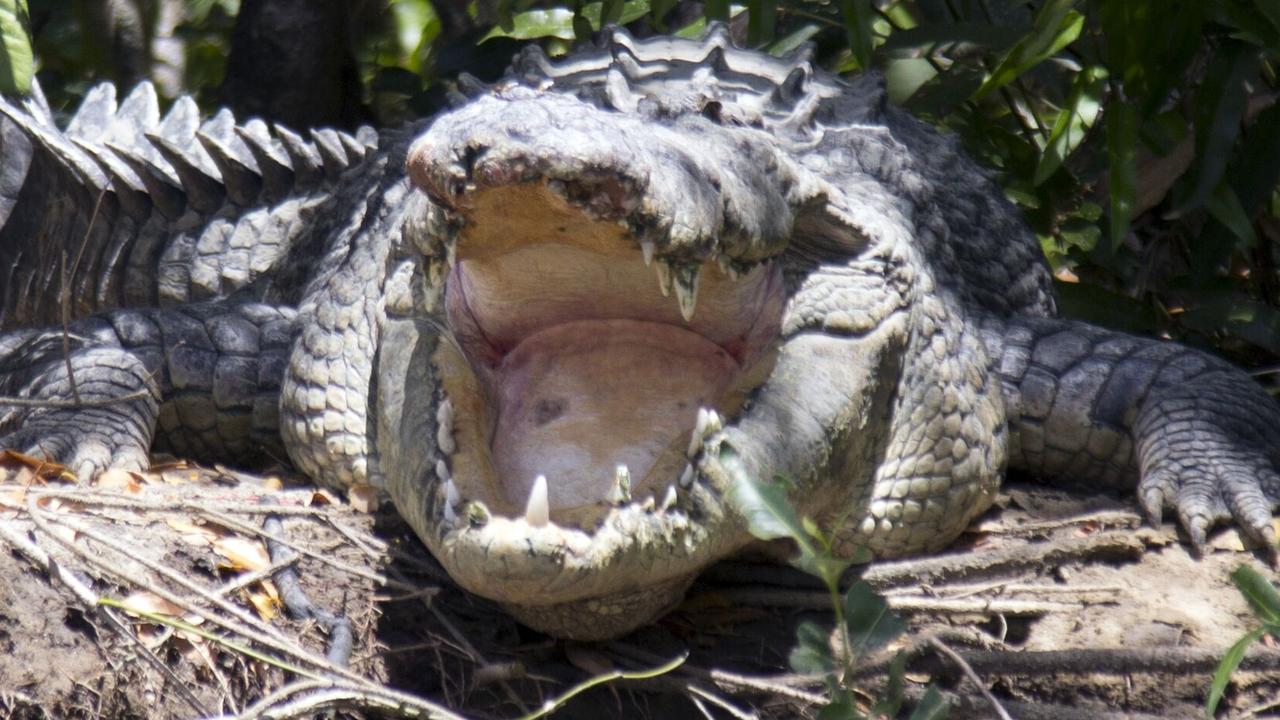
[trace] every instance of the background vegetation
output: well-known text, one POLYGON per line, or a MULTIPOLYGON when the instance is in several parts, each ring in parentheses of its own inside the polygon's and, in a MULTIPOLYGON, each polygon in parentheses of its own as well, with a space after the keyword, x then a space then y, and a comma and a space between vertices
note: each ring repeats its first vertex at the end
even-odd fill
POLYGON ((221 103, 296 125, 390 123, 432 112, 442 106, 445 86, 460 70, 493 80, 519 45, 537 42, 556 55, 591 40, 602 24, 621 23, 640 35, 669 32, 696 37, 711 19, 728 20, 741 43, 780 54, 812 42, 818 64, 840 74, 875 69, 885 74, 892 100, 962 137, 970 152, 996 172, 1006 192, 1025 212, 1057 274, 1065 312, 1125 330, 1161 335, 1222 352, 1269 375, 1280 361, 1280 194, 1280 108, 1276 103, 1276 64, 1280 43, 1280 0, 749 0, 744 6, 723 1, 625 0, 542 2, 531 0, 360 0, 340 4, 294 0, 31 0, 27 16, 21 0, 0 0, 0 33, 10 67, 21 67, 19 26, 32 31, 41 84, 56 108, 66 110, 93 82, 109 78, 125 85, 150 77, 166 97, 191 92, 208 107, 221 103))

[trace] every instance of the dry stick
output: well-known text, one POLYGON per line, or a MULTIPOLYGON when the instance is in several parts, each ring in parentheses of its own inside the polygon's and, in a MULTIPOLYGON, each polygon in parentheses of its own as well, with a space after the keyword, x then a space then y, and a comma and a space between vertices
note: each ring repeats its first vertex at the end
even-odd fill
POLYGON ((49 497, 72 501, 82 505, 96 505, 107 507, 159 513, 173 513, 177 512, 198 513, 217 508, 214 512, 231 513, 250 515, 267 515, 271 514, 317 516, 329 512, 320 508, 289 504, 260 504, 252 502, 224 501, 213 499, 193 500, 182 498, 159 502, 139 499, 116 492, 87 488, 69 490, 13 486, 17 489, 23 489, 35 497, 49 497))
POLYGON ((278 543, 312 559, 328 565, 340 571, 386 586, 408 591, 424 590, 422 586, 407 583, 398 579, 390 578, 385 575, 343 562, 331 557, 300 546, 278 534, 239 520, 219 511, 206 509, 198 512, 205 518, 234 530, 250 535, 255 535, 269 541, 278 543))
POLYGON ((59 300, 62 329, 62 342, 65 364, 72 396, 78 405, 81 401, 70 358, 70 336, 69 329, 71 310, 70 312, 71 283, 72 277, 77 272, 88 245, 93 228, 96 222, 108 188, 104 185, 98 195, 87 227, 75 260, 69 274, 66 265, 66 253, 62 253, 59 300))
MULTIPOLYGON (((679 668, 680 674, 687 674, 701 680, 710 681, 720 686, 729 686, 786 697, 814 705, 825 703, 827 698, 822 694, 804 690, 795 686, 819 684, 810 676, 788 674, 771 677, 751 676, 743 675, 715 668, 708 669, 686 663, 679 668)), ((661 658, 657 655, 638 647, 619 642, 613 642, 607 648, 633 661, 650 664, 660 662, 661 658)))
POLYGON ((91 400, 81 400, 38 399, 4 396, 0 396, 0 406, 12 406, 34 408, 65 409, 91 408, 102 407, 142 399, 150 395, 150 391, 142 390, 124 396, 91 400))
POLYGON ((305 649, 270 626, 219 596, 215 595, 172 569, 130 552, 113 539, 66 518, 59 518, 56 522, 124 556, 132 559, 152 571, 202 598, 229 615, 230 619, 194 604, 167 589, 142 579, 82 550, 52 530, 49 517, 35 506, 34 498, 29 496, 27 506, 28 514, 36 525, 57 542, 106 573, 122 578, 133 585, 151 590, 161 597, 239 636, 252 639, 272 649, 326 672, 333 673, 358 682, 365 681, 362 677, 345 669, 333 665, 323 658, 305 649))
POLYGON ((232 621, 191 603, 162 587, 144 581, 91 555, 84 554, 74 544, 52 532, 47 518, 34 506, 35 500, 29 497, 27 509, 32 521, 57 542, 109 574, 113 574, 138 587, 143 587, 224 629, 246 638, 251 638, 277 651, 307 663, 334 676, 333 683, 349 689, 349 693, 383 699, 396 705, 428 711, 423 717, 456 718, 458 717, 422 699, 381 686, 345 668, 339 667, 284 638, 278 638, 274 629, 168 568, 127 552, 112 540, 77 523, 59 520, 64 526, 119 553, 132 557, 149 569, 195 593, 232 616, 232 621), (248 632, 234 620, 257 630, 257 634, 248 632))
MULTIPOLYGON (((1081 708, 1006 700, 1003 705, 1018 720, 1169 720, 1168 716, 1129 712, 1110 712, 1095 705, 1081 708)), ((951 709, 948 718, 978 718, 985 720, 991 716, 988 704, 984 698, 938 690, 951 709)), ((908 687, 904 693, 917 705, 926 691, 908 687)))
POLYGON ((991 693, 986 685, 969 664, 956 652, 935 637, 931 637, 928 641, 930 645, 943 654, 959 667, 969 680, 989 703, 1002 720, 1012 720, 1000 703, 991 693))
POLYGON ((861 579, 878 590, 904 585, 942 584, 963 578, 996 576, 1002 573, 1009 574, 1087 558, 1130 559, 1140 557, 1145 549, 1144 543, 1131 532, 1109 531, 1078 538, 1026 544, 985 553, 967 553, 897 561, 880 562, 854 569, 861 570, 861 579))
POLYGON ((743 710, 735 706, 724 699, 691 683, 686 686, 687 692, 691 694, 699 697, 721 708, 739 720, 758 720, 758 715, 743 710))
MULTIPOLYGON (((1003 674, 1033 676, 1069 673, 1123 675, 1137 673, 1171 673, 1178 674, 1211 673, 1218 667, 1224 648, 1196 648, 1184 646, 1153 646, 1145 648, 1087 649, 1041 651, 1007 651, 965 650, 957 651, 976 671, 986 674, 1003 674)), ((1280 651, 1254 645, 1246 655, 1240 666, 1243 671, 1280 671, 1280 651)), ((937 669, 939 665, 926 656, 912 662, 912 667, 928 671, 937 669)))
MULTIPOLYGON (((1001 613, 1013 615, 1037 615, 1058 612, 1078 611, 1084 607, 1085 603, 1074 603, 996 598, 952 599, 915 596, 892 595, 885 598, 891 608, 905 612, 970 613, 1001 613)), ((829 594, 817 591, 793 591, 770 588, 737 587, 719 591, 715 595, 724 601, 740 605, 825 610, 831 608, 831 599, 829 594)))
POLYGON ((342 707, 356 707, 394 713, 397 717, 420 718, 437 718, 441 720, 463 720, 465 719, 435 704, 417 697, 379 686, 354 685, 336 680, 303 680, 285 685, 244 710, 240 718, 310 718, 323 709, 342 707), (304 694, 298 701, 286 702, 290 696, 304 694))
POLYGON ((50 576, 55 578, 69 590, 87 612, 101 614, 114 631, 136 646, 143 658, 169 680, 188 704, 201 716, 207 716, 209 712, 194 695, 183 681, 164 663, 108 608, 100 604, 98 595, 62 565, 56 562, 41 548, 0 522, 0 538, 6 541, 16 550, 50 576))

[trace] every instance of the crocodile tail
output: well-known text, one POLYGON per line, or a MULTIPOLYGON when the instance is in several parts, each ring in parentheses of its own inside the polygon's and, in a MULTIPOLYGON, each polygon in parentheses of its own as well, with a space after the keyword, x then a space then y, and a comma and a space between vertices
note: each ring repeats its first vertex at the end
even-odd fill
MULTIPOLYGON (((222 295, 252 280, 252 271, 221 279, 214 287, 165 292, 161 264, 177 265, 202 242, 205 255, 217 241, 208 231, 218 218, 235 224, 254 210, 332 185, 347 169, 360 163, 378 145, 378 134, 369 127, 352 134, 331 130, 312 130, 307 137, 256 119, 241 124, 225 109, 204 120, 191 97, 179 97, 163 115, 153 85, 143 81, 118 103, 115 86, 104 83, 91 89, 63 131, 59 129, 38 87, 27 100, 0 99, 0 286, 0 328, 55 320, 58 309, 47 288, 59 288, 67 276, 75 316, 126 304, 154 306, 168 297, 177 300, 222 295), (181 234, 187 235, 186 250, 175 247, 181 234)), ((289 248, 286 241, 270 251, 282 256, 289 248)), ((252 265, 259 269, 271 264, 256 256, 252 265)))

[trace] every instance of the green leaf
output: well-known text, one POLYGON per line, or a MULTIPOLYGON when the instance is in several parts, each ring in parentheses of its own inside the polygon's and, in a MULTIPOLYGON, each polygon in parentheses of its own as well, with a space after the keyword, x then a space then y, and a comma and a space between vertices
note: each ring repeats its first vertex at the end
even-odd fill
POLYGON ((929 60, 922 58, 891 58, 886 61, 883 71, 889 100, 895 104, 902 104, 926 83, 937 76, 937 71, 929 60))
POLYGON ((1227 174, 1246 215, 1253 217, 1258 208, 1271 196, 1280 181, 1280 103, 1258 114, 1247 129, 1239 147, 1233 155, 1227 174))
POLYGON ((794 672, 804 674, 828 674, 833 671, 835 664, 829 642, 830 632, 811 621, 804 621, 797 627, 797 642, 789 656, 790 666, 794 672))
POLYGON ((1016 42, 1022 35, 1012 28, 980 22, 967 22, 963 22, 930 24, 893 32, 878 49, 882 52, 911 51, 930 51, 934 46, 970 45, 996 49, 1007 48, 1016 42))
POLYGON ((616 25, 621 19, 624 5, 623 0, 603 0, 602 5, 600 24, 602 27, 610 25, 616 25))
POLYGON ((815 720, 866 720, 866 716, 859 713, 852 699, 846 695, 832 700, 820 709, 815 716, 815 720))
POLYGON ((30 92, 34 70, 34 63, 29 31, 30 24, 26 0, 0 0, 0 93, 19 95, 25 95, 30 92))
POLYGON ((860 69, 866 70, 871 68, 871 57, 873 48, 872 33, 872 25, 873 9, 871 0, 840 0, 839 4, 846 32, 846 36, 849 47, 860 69))
POLYGON ((1107 105, 1104 117, 1106 125, 1106 134, 1109 169, 1110 212, 1109 225, 1110 252, 1114 252, 1123 242, 1129 226, 1136 190, 1137 112, 1133 106, 1114 97, 1107 105))
POLYGON ((1244 596, 1256 615, 1265 622, 1274 624, 1280 622, 1280 594, 1268 580, 1252 568, 1246 565, 1240 565, 1232 574, 1232 580, 1244 596))
POLYGON ((748 44, 752 47, 758 47, 772 40, 775 34, 776 27, 777 5, 776 0, 748 0, 747 4, 748 12, 748 44))
POLYGON ((719 463, 732 479, 727 494, 728 503, 745 519, 752 535, 763 540, 791 538, 801 544, 802 548, 812 548, 809 537, 788 499, 787 486, 781 483, 772 483, 758 480, 750 475, 743 466, 735 451, 725 443, 719 452, 719 463))
POLYGON ((1245 653, 1249 646, 1261 638, 1265 633, 1265 628, 1255 628, 1240 639, 1228 649, 1214 674, 1205 707, 1205 715, 1208 720, 1213 720, 1216 709, 1232 676, 1242 661, 1245 653))
MULTIPOLYGON (((547 38, 556 38, 568 41, 578 38, 575 30, 582 30, 586 34, 601 29, 603 2, 591 2, 582 6, 580 14, 575 14, 572 10, 562 7, 529 10, 514 14, 510 31, 496 26, 480 39, 480 43, 496 38, 504 37, 525 40, 547 38)), ((619 24, 629 23, 646 15, 650 9, 649 0, 630 0, 623 3, 619 24)))
POLYGON ((1011 82, 1028 70, 1067 46, 1079 36, 1084 24, 1083 16, 1071 9, 1077 0, 1050 0, 1041 7, 1034 20, 1031 33, 1014 45, 973 95, 973 99, 979 99, 1011 82))
POLYGON ((909 720, 944 720, 949 712, 949 705, 935 687, 930 687, 917 705, 909 720))
POLYGON ((897 717, 904 699, 904 685, 905 669, 908 658, 907 652, 899 652, 890 663, 887 672, 887 681, 881 700, 874 704, 870 713, 872 717, 881 717, 890 718, 897 717))
POLYGON ((1033 179, 1034 185, 1039 186, 1045 182, 1083 141, 1095 121, 1100 110, 1105 88, 1105 70, 1099 67, 1088 67, 1076 75, 1067 102, 1058 115, 1050 134, 1050 138, 1040 157, 1033 179))
POLYGON ((823 29, 817 23, 808 23, 791 33, 769 45, 766 50, 770 55, 781 56, 790 53, 803 44, 811 39, 823 29))
POLYGON ((730 17, 730 4, 729 0, 708 0, 704 4, 704 12, 707 20, 714 20, 727 21, 730 17))
POLYGON ((887 602, 863 581, 857 581, 849 588, 844 600, 844 617, 851 648, 856 655, 860 656, 875 652, 906 632, 906 624, 890 611, 887 602))
POLYGON ((1220 51, 1214 55, 1195 99, 1196 160, 1191 171, 1194 178, 1190 192, 1166 217, 1176 218, 1203 205, 1222 179, 1234 144, 1239 134, 1244 111, 1248 86, 1257 73, 1259 60, 1257 52, 1242 42, 1228 41, 1220 51))
POLYGON ((1206 205, 1211 216, 1231 232, 1238 241, 1237 245, 1244 247, 1256 245, 1257 239, 1252 223, 1230 183, 1224 180, 1218 186, 1208 199, 1206 205))

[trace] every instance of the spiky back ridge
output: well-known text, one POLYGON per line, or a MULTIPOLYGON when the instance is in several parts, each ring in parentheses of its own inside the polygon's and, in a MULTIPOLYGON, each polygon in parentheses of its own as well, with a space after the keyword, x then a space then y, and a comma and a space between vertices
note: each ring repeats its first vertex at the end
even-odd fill
POLYGON ((169 220, 179 218, 189 207, 204 215, 217 211, 225 203, 246 207, 271 203, 291 193, 304 191, 336 178, 349 167, 360 162, 377 143, 377 133, 364 126, 354 135, 329 129, 310 130, 310 140, 278 124, 273 129, 256 117, 240 125, 226 108, 203 121, 195 102, 188 96, 179 97, 162 117, 154 85, 143 81, 118 105, 114 86, 105 82, 91 89, 61 135, 52 124, 34 128, 41 142, 75 170, 93 190, 106 188, 120 196, 123 208, 137 219, 145 219, 145 199, 169 220))
POLYGON ((32 97, 17 102, 0 97, 0 155, 8 171, 0 181, 0 327, 47 323, 56 318, 57 305, 43 288, 61 286, 63 273, 69 271, 76 316, 120 306, 145 306, 226 296, 246 286, 284 260, 302 232, 298 205, 338 187, 338 178, 371 156, 380 139, 370 127, 352 134, 326 129, 311 130, 308 137, 255 119, 241 124, 225 109, 204 120, 192 99, 182 96, 162 115, 153 85, 143 82, 120 103, 111 84, 94 86, 62 131, 37 87, 32 97))
MULTIPOLYGON (((713 24, 701 41, 674 38, 635 39, 623 29, 613 29, 599 46, 553 62, 538 46, 527 46, 514 60, 508 78, 531 87, 569 93, 602 107, 623 112, 675 116, 691 113, 703 114, 722 123, 763 128, 781 139, 802 142, 813 137, 817 117, 834 102, 847 106, 852 86, 815 65, 808 45, 780 58, 735 47, 724 24, 713 24)), ((884 98, 877 77, 868 77, 870 93, 852 93, 862 107, 841 107, 844 121, 875 115, 884 98)))

